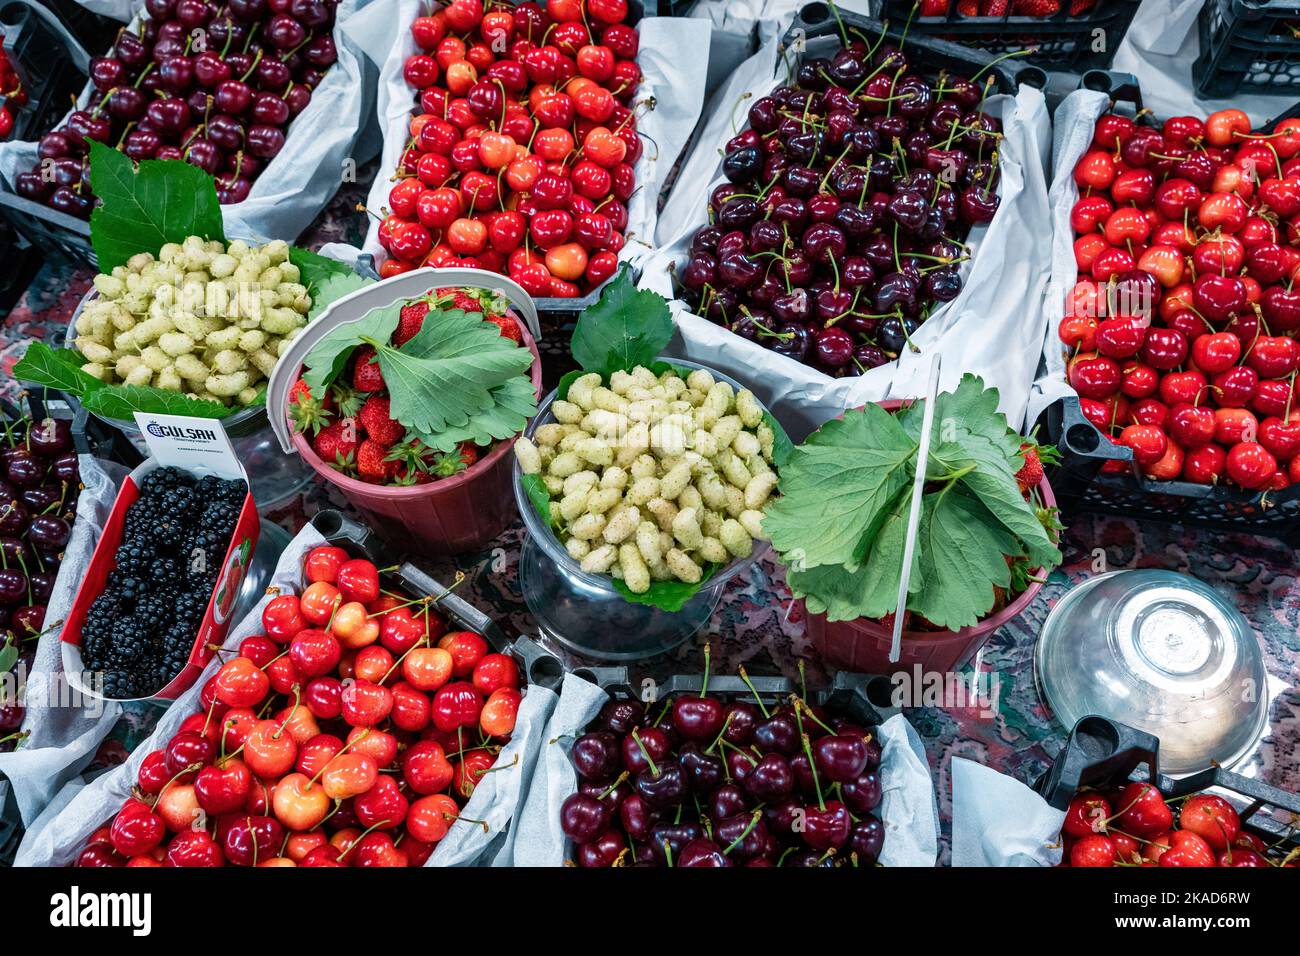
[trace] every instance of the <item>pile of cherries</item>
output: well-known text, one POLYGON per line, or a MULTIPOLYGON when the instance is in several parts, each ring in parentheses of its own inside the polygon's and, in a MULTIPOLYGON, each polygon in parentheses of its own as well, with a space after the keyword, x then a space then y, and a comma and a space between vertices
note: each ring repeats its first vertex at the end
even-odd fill
POLYGON ((480 634, 452 631, 429 599, 412 599, 382 589, 376 565, 325 545, 304 557, 305 587, 301 595, 281 594, 264 605, 262 635, 249 636, 201 689, 202 709, 185 719, 164 747, 148 754, 140 764, 136 789, 111 822, 92 835, 76 862, 80 866, 420 866, 429 858, 513 731, 521 698, 521 676, 512 657, 491 652, 480 634))
POLYGON ((805 58, 792 85, 782 86, 751 104, 748 128, 726 143, 723 171, 728 181, 713 188, 708 223, 697 232, 677 275, 683 297, 698 313, 745 338, 835 376, 857 375, 897 358, 925 317, 961 292, 959 265, 969 252, 964 242, 972 225, 990 222, 997 209, 999 123, 981 110, 985 90, 974 81, 946 74, 927 80, 905 52, 887 44, 852 41, 831 58, 805 58))
POLYGON ((884 844, 884 826, 873 813, 881 801, 880 744, 868 729, 792 696, 787 704, 772 705, 707 695, 707 680, 699 696, 679 695, 650 712, 636 699, 612 699, 573 746, 572 759, 581 783, 561 808, 561 829, 574 843, 574 860, 581 867, 636 866, 726 867, 731 866, 874 866, 884 844))
MULTIPOLYGON (((70 533, 80 488, 78 461, 73 447, 69 423, 63 419, 5 419, 0 432, 0 649, 12 647, 18 652, 13 664, 30 667, 44 624, 46 609, 70 533)), ((0 751, 12 750, 19 740, 17 732, 24 717, 23 703, 0 696, 0 751)))
POLYGON ((1152 783, 1134 782, 1108 791, 1090 790, 1077 793, 1068 807, 1062 831, 1064 851, 1061 865, 1077 867, 1152 866, 1179 867, 1296 867, 1300 851, 1281 844, 1272 846, 1244 828, 1236 808, 1222 796, 1203 792, 1169 802, 1152 783))
POLYGON ((312 92, 338 57, 332 34, 337 0, 145 0, 146 17, 135 30, 124 26, 108 54, 91 60, 91 101, 70 115, 64 125, 39 139, 37 167, 15 177, 17 194, 78 218, 88 218, 94 203, 89 176, 89 143, 94 140, 118 148, 133 160, 160 159, 186 160, 216 178, 219 202, 232 205, 246 198, 256 178, 284 146, 288 124, 310 101, 312 92))
MULTIPOLYGON (((1228 481, 1251 491, 1281 489, 1300 479, 1300 404, 1295 401, 1296 372, 1300 365, 1300 289, 1294 289, 1300 262, 1300 119, 1284 119, 1268 134, 1254 135, 1246 113, 1230 108, 1201 118, 1178 116, 1155 128, 1112 113, 1097 120, 1093 142, 1073 171, 1080 194, 1070 213, 1078 280, 1069 295, 1058 335, 1068 349, 1068 381, 1078 394, 1083 414, 1114 443, 1131 448, 1137 465, 1148 478, 1211 484, 1228 481)), ((1109 462, 1107 470, 1125 471, 1127 462, 1109 462)))
POLYGON ((377 238, 391 257, 380 265, 384 278, 425 265, 441 267, 470 266, 508 275, 535 297, 576 297, 592 290, 614 274, 628 223, 627 204, 635 189, 634 166, 642 152, 632 101, 641 80, 638 33, 627 24, 627 0, 553 0, 515 4, 491 0, 457 0, 414 21, 410 28, 420 51, 406 59, 403 74, 419 100, 409 125, 409 144, 401 160, 377 238))

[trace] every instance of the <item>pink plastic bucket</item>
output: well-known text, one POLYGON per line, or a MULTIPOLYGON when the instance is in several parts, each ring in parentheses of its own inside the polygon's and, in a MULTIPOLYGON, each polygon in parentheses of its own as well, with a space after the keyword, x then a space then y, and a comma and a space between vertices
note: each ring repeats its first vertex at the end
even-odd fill
MULTIPOLYGON (((954 671, 969 662, 997 629, 1020 614, 1034 599, 1042 588, 1041 583, 1033 583, 1018 597, 995 614, 971 626, 955 631, 903 631, 898 662, 889 661, 893 632, 874 620, 865 619, 831 622, 823 615, 808 614, 804 601, 799 602, 807 618, 807 635, 814 649, 824 662, 840 670, 872 674, 885 674, 912 669, 916 664, 926 671, 954 671)), ((1057 504, 1049 484, 1044 480, 1038 488, 1046 504, 1051 508, 1057 504)), ((895 411, 903 405, 902 401, 890 400, 878 403, 888 411, 895 411)))
MULTIPOLYGON (((302 433, 293 432, 292 441, 299 454, 323 480, 338 487, 371 526, 396 547, 420 554, 449 555, 480 550, 504 531, 517 515, 512 485, 512 451, 514 439, 501 440, 488 454, 459 474, 424 484, 405 486, 385 486, 358 481, 328 466, 317 456, 302 433)), ((540 401, 542 382, 541 362, 536 343, 526 324, 511 310, 510 315, 520 328, 523 344, 534 354, 530 373, 536 395, 540 401)))

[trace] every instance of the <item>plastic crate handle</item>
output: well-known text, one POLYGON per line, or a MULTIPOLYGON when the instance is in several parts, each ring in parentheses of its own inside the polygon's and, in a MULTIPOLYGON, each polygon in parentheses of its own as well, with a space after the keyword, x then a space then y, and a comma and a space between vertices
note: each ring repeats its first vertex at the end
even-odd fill
POLYGON ((25 7, 43 21, 44 25, 57 36, 66 49, 67 55, 77 69, 84 74, 89 74, 91 57, 56 15, 34 0, 8 0, 0 5, 0 19, 6 9, 12 6, 25 7))
POLYGON ((268 381, 266 398, 267 418, 282 449, 286 454, 293 452, 292 437, 285 414, 290 389, 302 364, 312 349, 329 333, 342 326, 359 322, 371 311, 404 300, 417 298, 433 288, 448 286, 464 286, 490 289, 502 293, 522 316, 535 339, 540 339, 540 324, 535 304, 531 296, 513 280, 495 273, 463 268, 422 268, 368 285, 333 302, 293 340, 274 368, 268 381))

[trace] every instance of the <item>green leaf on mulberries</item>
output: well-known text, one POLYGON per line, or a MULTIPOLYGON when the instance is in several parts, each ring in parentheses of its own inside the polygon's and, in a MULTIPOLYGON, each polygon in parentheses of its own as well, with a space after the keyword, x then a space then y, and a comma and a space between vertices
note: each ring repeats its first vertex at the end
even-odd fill
POLYGON ((16 380, 45 386, 83 397, 105 386, 104 382, 83 371, 81 367, 85 362, 84 356, 74 350, 65 348, 55 349, 39 341, 32 341, 24 355, 13 367, 12 374, 16 380))
POLYGON ((182 160, 143 160, 137 164, 113 147, 92 141, 90 145, 90 183, 101 204, 91 212, 90 232, 100 271, 107 273, 141 251, 156 254, 166 243, 180 243, 190 236, 225 241, 224 226, 213 178, 202 170, 182 160))
POLYGON ((578 318, 571 342, 571 354, 585 372, 596 372, 606 377, 618 370, 629 371, 638 366, 650 366, 671 338, 674 328, 667 300, 654 292, 636 289, 626 264, 603 291, 597 303, 587 308, 578 318))

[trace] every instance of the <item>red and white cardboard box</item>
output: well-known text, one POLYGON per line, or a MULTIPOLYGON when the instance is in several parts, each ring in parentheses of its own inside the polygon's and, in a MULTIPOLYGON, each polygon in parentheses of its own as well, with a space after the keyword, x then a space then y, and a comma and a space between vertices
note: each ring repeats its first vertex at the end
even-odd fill
MULTIPOLYGON (((243 465, 236 456, 220 420, 137 412, 135 416, 151 455, 128 475, 117 497, 61 633, 63 667, 71 687, 90 697, 103 700, 102 682, 85 670, 81 655, 81 631, 92 603, 102 592, 115 563, 115 554, 122 537, 127 509, 138 499, 144 478, 157 467, 174 466, 197 477, 210 476, 248 481, 243 465)), ((259 537, 260 520, 251 494, 247 492, 223 561, 222 569, 196 634, 186 667, 164 687, 142 700, 172 701, 194 684, 207 663, 224 640, 243 581, 259 537)))

